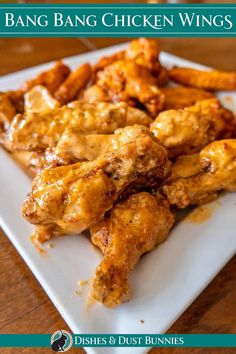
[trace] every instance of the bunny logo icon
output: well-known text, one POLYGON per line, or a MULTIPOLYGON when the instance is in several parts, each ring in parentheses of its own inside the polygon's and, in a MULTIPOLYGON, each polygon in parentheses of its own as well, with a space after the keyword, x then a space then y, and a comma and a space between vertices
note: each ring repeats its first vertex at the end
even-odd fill
POLYGON ((51 337, 51 347, 53 351, 58 352, 65 352, 69 350, 72 347, 73 341, 72 335, 67 331, 65 330, 59 330, 55 332, 54 332, 51 337))

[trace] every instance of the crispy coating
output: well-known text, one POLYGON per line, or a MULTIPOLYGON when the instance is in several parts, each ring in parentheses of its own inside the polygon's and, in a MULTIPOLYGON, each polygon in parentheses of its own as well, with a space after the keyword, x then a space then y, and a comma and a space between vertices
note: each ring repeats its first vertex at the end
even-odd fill
POLYGON ((118 61, 108 66, 104 70, 98 73, 97 85, 102 87, 103 90, 108 93, 110 99, 114 102, 124 101, 133 104, 134 99, 146 108, 150 115, 155 115, 164 107, 164 96, 158 87, 155 79, 146 68, 130 61, 118 61))
POLYGON ((63 105, 77 98, 77 97, 79 93, 88 83, 91 78, 92 72, 91 64, 85 63, 69 74, 65 80, 59 87, 54 94, 55 98, 63 105))
POLYGON ((109 307, 114 307, 125 301, 129 300, 130 296, 129 276, 135 266, 143 254, 150 251, 166 239, 174 221, 174 217, 170 211, 168 203, 162 196, 158 195, 156 197, 146 192, 142 192, 137 194, 132 195, 126 200, 115 205, 108 216, 90 229, 92 241, 95 245, 99 247, 104 255, 103 259, 97 268, 93 280, 91 290, 91 294, 94 299, 109 307))
POLYGON ((219 90, 236 90, 236 72, 231 72, 213 71, 215 70, 209 71, 204 71, 195 69, 178 67, 175 67, 169 71, 170 79, 171 79, 181 84, 198 88, 203 89, 216 91, 219 90))
POLYGON ((25 92, 29 91, 32 87, 39 85, 45 86, 49 91, 52 95, 54 93, 70 73, 70 69, 64 64, 60 61, 57 61, 53 67, 39 74, 39 75, 32 79, 26 81, 22 86, 22 91, 25 92))
POLYGON ((82 101, 75 101, 65 106, 50 111, 38 113, 32 113, 21 115, 17 115, 14 119, 5 140, 9 150, 15 150, 42 151, 49 147, 55 146, 67 128, 79 128, 81 132, 94 133, 99 133, 104 134, 113 133, 117 128, 126 126, 131 123, 144 123, 149 124, 151 120, 142 112, 137 113, 137 110, 131 112, 126 103, 121 102, 116 104, 102 102, 94 103, 90 103, 82 101))
POLYGON ((142 38, 138 38, 140 39, 135 39, 131 41, 126 50, 120 51, 108 56, 101 58, 94 66, 93 70, 96 74, 99 71, 104 70, 108 66, 118 61, 123 60, 127 60, 142 66, 148 69, 152 73, 156 74, 160 71, 161 67, 159 60, 159 55, 160 53, 159 46, 156 40, 152 39, 142 38))
POLYGON ((114 63, 115 62, 119 60, 123 60, 125 56, 125 52, 124 50, 115 53, 109 56, 102 57, 93 67, 93 71, 96 76, 97 72, 102 70, 107 66, 114 63))
POLYGON ((182 109, 189 106, 193 105, 199 101, 214 98, 214 95, 210 92, 199 89, 181 86, 176 86, 178 87, 165 87, 161 89, 161 90, 165 96, 165 105, 164 109, 166 110, 175 109, 182 109))
POLYGON ((219 191, 223 190, 232 191, 236 191, 236 139, 226 139, 224 140, 214 141, 201 150, 199 157, 201 171, 196 175, 185 178, 180 178, 168 185, 168 184, 164 186, 163 190, 170 204, 177 205, 180 209, 190 205, 202 204, 216 198, 219 191))
POLYGON ((159 141, 168 149, 170 157, 175 157, 182 154, 190 154, 200 150, 204 146, 216 139, 228 129, 227 125, 222 114, 224 111, 220 103, 217 99, 212 99, 208 100, 200 101, 194 105, 181 110, 170 110, 160 113, 154 122, 150 125, 150 129, 159 141))
POLYGON ((0 134, 8 129, 16 113, 16 110, 11 101, 7 93, 0 93, 0 134))
POLYGON ((131 41, 128 47, 125 52, 125 59, 136 63, 146 68, 151 72, 154 74, 158 73, 160 71, 161 67, 159 60, 159 56, 160 52, 159 46, 156 40, 154 39, 141 38, 131 41))
POLYGON ((62 233, 79 233, 101 220, 107 211, 111 209, 114 203, 126 188, 140 177, 146 176, 146 179, 154 177, 164 179, 169 171, 169 162, 167 156, 167 151, 149 136, 141 136, 132 142, 123 145, 118 149, 111 149, 98 157, 97 159, 91 162, 84 162, 50 169, 46 169, 36 176, 33 182, 32 188, 32 192, 28 194, 23 206, 23 215, 28 221, 36 226, 36 238, 40 241, 44 241, 50 238, 53 234, 62 233))

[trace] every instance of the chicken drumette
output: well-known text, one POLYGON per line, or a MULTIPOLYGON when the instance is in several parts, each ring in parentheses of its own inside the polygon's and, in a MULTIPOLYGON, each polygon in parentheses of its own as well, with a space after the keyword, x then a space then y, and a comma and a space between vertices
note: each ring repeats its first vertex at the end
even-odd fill
POLYGON ((143 105, 150 114, 154 117, 163 108, 164 102, 164 96, 158 87, 156 78, 150 74, 150 72, 146 68, 131 61, 122 60, 114 63, 108 66, 102 71, 98 73, 97 85, 101 87, 107 94, 112 102, 118 102, 123 101, 133 105, 137 102, 143 105))
POLYGON ((232 191, 236 191, 236 139, 226 139, 213 142, 202 149, 199 155, 199 161, 200 169, 199 173, 189 177, 176 179, 173 183, 168 184, 163 187, 163 190, 170 204, 176 205, 180 208, 183 208, 189 205, 194 205, 201 204, 214 199, 217 197, 219 191, 223 190, 232 191))
POLYGON ((184 154, 190 154, 199 150, 212 141, 222 137, 226 134, 231 134, 235 129, 235 119, 233 113, 223 108, 217 99, 211 99, 198 102, 194 105, 181 110, 170 110, 160 113, 153 123, 150 125, 150 129, 156 137, 168 150, 171 158, 184 154))
POLYGON ((141 192, 132 195, 126 200, 115 205, 109 214, 101 221, 93 226, 90 230, 93 243, 100 248, 104 255, 103 259, 97 268, 93 280, 91 290, 91 294, 94 299, 109 307, 114 307, 130 298, 130 288, 128 280, 131 272, 143 254, 150 251, 156 246, 166 239, 174 221, 174 217, 170 211, 168 202, 160 195, 155 196, 145 192, 141 192))
POLYGON ((65 106, 45 112, 32 113, 26 113, 15 117, 5 138, 5 144, 9 150, 43 151, 47 148, 52 147, 56 145, 67 128, 76 128, 83 132, 107 134, 108 133, 113 133, 117 128, 136 123, 145 125, 150 124, 151 120, 146 114, 136 109, 130 109, 126 103, 116 103, 118 104, 100 102, 98 103, 91 103, 80 101, 75 101, 65 106))
POLYGON ((23 214, 26 219, 36 226, 36 238, 41 241, 48 239, 54 234, 61 233, 79 233, 92 225, 102 219, 106 211, 110 210, 115 202, 125 189, 134 183, 141 184, 143 176, 146 184, 150 178, 161 179, 165 178, 169 170, 169 162, 167 156, 167 151, 148 135, 136 139, 132 142, 123 145, 118 149, 112 149, 102 154, 95 160, 91 162, 86 162, 44 170, 34 179, 33 184, 32 192, 28 194, 23 207, 23 214))

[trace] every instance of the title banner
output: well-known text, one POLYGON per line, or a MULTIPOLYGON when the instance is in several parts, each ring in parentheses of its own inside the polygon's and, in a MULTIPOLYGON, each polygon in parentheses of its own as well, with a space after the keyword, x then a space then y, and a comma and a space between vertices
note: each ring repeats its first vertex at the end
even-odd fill
POLYGON ((194 4, 162 5, 152 4, 150 5, 124 4, 68 5, 54 5, 33 4, 29 5, 5 4, 0 4, 0 37, 7 37, 89 37, 93 36, 100 37, 123 37, 127 36, 134 37, 144 35, 148 37, 234 37, 236 34, 236 4, 222 4, 218 5, 214 4, 194 4))

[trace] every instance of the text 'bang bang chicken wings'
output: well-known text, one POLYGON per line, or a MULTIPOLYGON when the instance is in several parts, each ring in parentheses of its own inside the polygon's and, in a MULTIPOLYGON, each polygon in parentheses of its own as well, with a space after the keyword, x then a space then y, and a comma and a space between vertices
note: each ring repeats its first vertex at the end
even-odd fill
POLYGON ((173 225, 175 209, 204 203, 217 197, 220 191, 236 191, 236 125, 235 114, 224 107, 215 94, 217 90, 236 90, 236 72, 206 71, 189 68, 166 68, 159 59, 160 50, 156 40, 141 38, 132 41, 126 49, 103 58, 94 64, 84 63, 73 71, 61 61, 57 61, 54 66, 25 82, 19 89, 0 93, 0 143, 34 178, 31 191, 23 203, 23 217, 35 227, 35 241, 44 242, 56 235, 78 234, 89 228, 92 243, 101 249, 103 257, 92 279, 90 290, 92 298, 105 306, 114 307, 130 299, 129 276, 142 255, 150 251, 166 239, 173 225))

